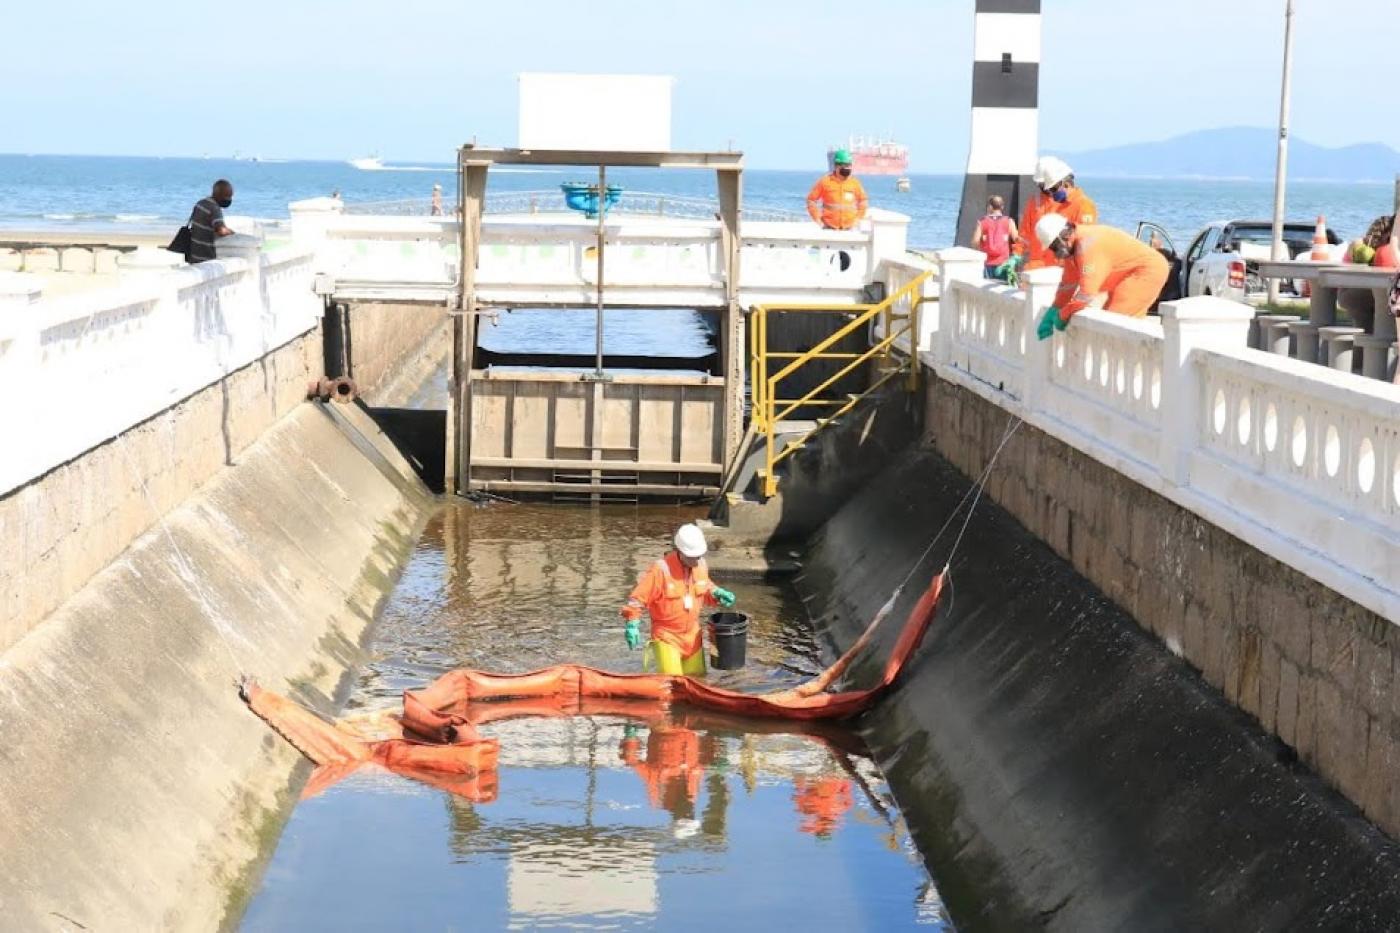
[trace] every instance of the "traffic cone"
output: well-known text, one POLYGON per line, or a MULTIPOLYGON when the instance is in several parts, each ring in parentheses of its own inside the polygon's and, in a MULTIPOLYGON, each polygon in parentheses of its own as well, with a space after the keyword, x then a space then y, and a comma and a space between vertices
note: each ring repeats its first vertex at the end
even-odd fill
POLYGON ((1314 261, 1326 261, 1332 258, 1327 241, 1325 219, 1323 215, 1319 215, 1317 221, 1313 238, 1310 259, 1314 261))

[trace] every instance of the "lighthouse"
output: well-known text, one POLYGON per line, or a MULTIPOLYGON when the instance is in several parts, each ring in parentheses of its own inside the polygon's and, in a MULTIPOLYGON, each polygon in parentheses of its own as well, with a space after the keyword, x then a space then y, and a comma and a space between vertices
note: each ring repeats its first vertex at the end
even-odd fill
POLYGON ((968 161, 954 242, 966 243, 991 194, 1004 197, 1009 215, 1019 217, 1026 199, 1035 193, 1031 178, 1038 149, 1038 92, 1041 43, 1041 0, 975 0, 975 20, 971 131, 968 161))

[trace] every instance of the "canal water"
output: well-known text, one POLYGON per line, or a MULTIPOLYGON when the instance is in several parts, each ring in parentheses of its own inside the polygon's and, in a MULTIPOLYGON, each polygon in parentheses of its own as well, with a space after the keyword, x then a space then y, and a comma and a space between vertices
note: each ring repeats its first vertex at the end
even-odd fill
MULTIPOLYGON (((950 929, 946 914, 883 779, 855 733, 843 727, 812 729, 675 712, 643 720, 609 715, 504 719, 481 728, 501 742, 496 780, 448 791, 383 772, 360 772, 297 803, 242 923, 244 930, 329 929, 417 930, 703 928, 950 929)), ((369 662, 352 691, 348 713, 398 707, 401 692, 459 666, 514 673, 570 660, 618 671, 638 671, 641 653, 626 650, 618 610, 642 569, 664 552, 673 529, 697 513, 670 507, 475 504, 445 503, 426 529, 378 624, 369 662)), ((785 585, 722 576, 752 620, 746 669, 709 675, 715 683, 754 692, 792 686, 823 666, 823 655, 795 593, 785 585)))

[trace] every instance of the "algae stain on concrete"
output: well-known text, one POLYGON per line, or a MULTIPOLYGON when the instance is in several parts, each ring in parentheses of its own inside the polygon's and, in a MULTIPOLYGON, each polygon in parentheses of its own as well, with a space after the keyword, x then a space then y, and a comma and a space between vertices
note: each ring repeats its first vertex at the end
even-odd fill
POLYGON ((222 879, 226 890, 223 912, 217 927, 221 931, 236 930, 259 884, 284 828, 294 809, 297 797, 296 791, 305 781, 310 772, 310 765, 303 760, 296 766, 288 783, 277 792, 271 805, 262 804, 251 792, 243 792, 237 808, 235 835, 256 854, 238 870, 225 873, 222 879))
MULTIPOLYGON (((373 634, 374 625, 398 581, 412 549, 428 518, 400 508, 389 518, 379 521, 377 535, 361 566, 354 596, 342 606, 346 614, 332 621, 316 642, 316 654, 301 675, 288 679, 287 685, 292 696, 326 715, 332 715, 346 700, 365 657, 364 648, 373 634)), ((226 893, 219 931, 237 930, 296 806, 299 791, 311 772, 311 764, 298 756, 285 785, 277 791, 271 805, 261 802, 251 791, 242 791, 234 820, 236 839, 253 854, 238 870, 220 872, 226 893)))

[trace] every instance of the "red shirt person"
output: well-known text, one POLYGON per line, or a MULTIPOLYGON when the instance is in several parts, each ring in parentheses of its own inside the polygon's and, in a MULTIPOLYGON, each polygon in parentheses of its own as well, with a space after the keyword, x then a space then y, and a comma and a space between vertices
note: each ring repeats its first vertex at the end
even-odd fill
POLYGON ((1005 200, 999 196, 992 196, 988 201, 988 212, 978 223, 973 235, 973 247, 985 253, 984 272, 987 278, 1005 280, 1011 271, 1005 266, 1013 257, 1013 249, 1021 238, 1015 220, 1003 214, 1005 200))

